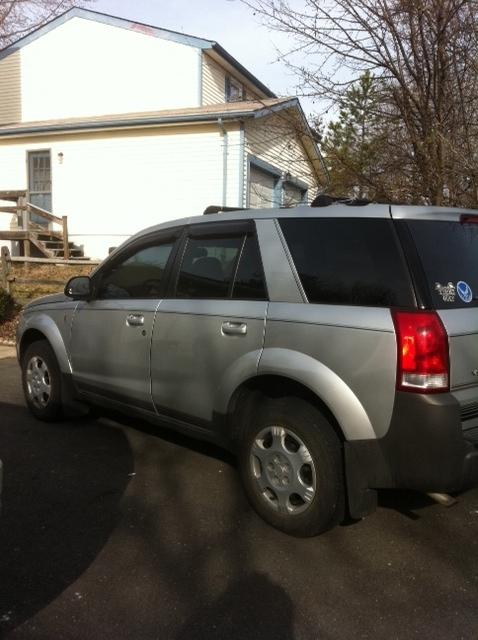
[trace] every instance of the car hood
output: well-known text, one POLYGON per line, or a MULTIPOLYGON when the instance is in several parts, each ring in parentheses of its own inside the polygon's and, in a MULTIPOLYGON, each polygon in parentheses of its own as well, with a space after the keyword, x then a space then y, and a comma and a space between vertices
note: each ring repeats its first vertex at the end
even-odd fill
POLYGON ((63 302, 72 300, 63 294, 65 293, 58 293, 44 296, 36 299, 30 302, 24 307, 24 311, 29 311, 37 307, 44 305, 50 305, 63 302))

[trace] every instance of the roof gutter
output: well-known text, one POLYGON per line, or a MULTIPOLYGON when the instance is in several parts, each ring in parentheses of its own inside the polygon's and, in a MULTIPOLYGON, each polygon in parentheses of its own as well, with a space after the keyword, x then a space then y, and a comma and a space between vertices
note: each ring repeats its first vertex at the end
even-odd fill
POLYGON ((108 120, 96 122, 90 122, 55 124, 31 126, 20 128, 13 128, 0 130, 0 137, 10 137, 30 135, 32 134, 73 132, 80 131, 91 131, 107 129, 126 129, 136 127, 147 127, 167 125, 197 123, 217 123, 219 118, 223 121, 230 121, 254 116, 255 111, 243 112, 238 111, 223 114, 219 116, 217 113, 194 115, 159 117, 161 118, 141 118, 129 120, 108 120))
POLYGON ((31 125, 23 127, 0 128, 0 137, 13 137, 30 135, 88 131, 115 129, 125 129, 137 127, 147 127, 201 123, 218 123, 218 118, 222 121, 233 121, 251 117, 258 118, 263 117, 275 112, 297 105, 299 101, 295 98, 276 105, 266 106, 260 109, 229 111, 221 113, 208 113, 192 115, 152 116, 128 120, 122 119, 113 119, 97 121, 92 121, 31 125))

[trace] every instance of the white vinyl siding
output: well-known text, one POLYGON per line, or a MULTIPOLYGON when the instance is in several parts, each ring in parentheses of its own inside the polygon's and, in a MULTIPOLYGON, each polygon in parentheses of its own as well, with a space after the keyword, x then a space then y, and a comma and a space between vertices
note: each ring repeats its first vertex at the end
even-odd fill
POLYGON ((21 119, 21 64, 20 51, 17 51, 0 60, 0 124, 18 123, 21 119))
MULTIPOLYGON (((305 183, 308 190, 309 201, 315 194, 317 183, 314 171, 303 146, 296 135, 296 126, 293 120, 284 111, 284 115, 279 114, 255 120, 245 121, 245 138, 246 154, 264 161, 276 168, 285 176, 289 175, 291 179, 305 183)), ((247 198, 247 184, 246 188, 245 199, 247 198)), ((245 161, 247 166, 247 156, 245 161)))
POLYGON ((202 101, 203 105, 216 104, 225 102, 225 91, 226 71, 215 62, 205 53, 203 53, 202 62, 202 101))
MULTIPOLYGON (((229 124, 227 137, 228 155, 224 156, 224 137, 218 125, 206 125, 160 128, 142 131, 120 131, 61 135, 23 140, 0 140, 0 190, 26 189, 26 152, 47 148, 51 149, 52 167, 52 208, 55 215, 67 215, 71 241, 84 246, 86 256, 97 258, 106 257, 109 247, 118 245, 135 233, 146 227, 170 220, 202 214, 207 205, 223 205, 224 163, 226 158, 226 206, 237 206, 240 192, 240 133, 238 124, 229 124)), ((11 217, 0 213, 0 223, 4 227, 11 224, 11 217)))
POLYGON ((198 106, 200 81, 197 48, 152 36, 132 29, 125 29, 77 17, 68 21, 21 48, 22 121, 29 121, 157 110, 198 106))

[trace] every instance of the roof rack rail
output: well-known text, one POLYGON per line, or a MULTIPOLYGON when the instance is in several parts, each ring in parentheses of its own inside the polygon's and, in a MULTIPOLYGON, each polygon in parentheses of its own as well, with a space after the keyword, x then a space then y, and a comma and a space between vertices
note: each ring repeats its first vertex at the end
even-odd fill
POLYGON ((331 196, 327 194, 319 194, 311 203, 310 207, 324 207, 329 206, 332 204, 344 204, 348 206, 364 206, 371 203, 371 201, 364 199, 345 197, 341 197, 331 196))
POLYGON ((246 209, 239 207, 228 207, 224 206, 210 205, 204 210, 203 215, 206 215, 220 213, 224 212, 241 211, 246 209))

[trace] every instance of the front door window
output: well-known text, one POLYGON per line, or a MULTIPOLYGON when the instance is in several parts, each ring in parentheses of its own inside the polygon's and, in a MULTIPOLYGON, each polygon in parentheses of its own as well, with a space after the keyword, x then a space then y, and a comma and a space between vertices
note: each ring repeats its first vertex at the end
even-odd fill
MULTIPOLYGON (((49 150, 44 151, 39 151, 29 152, 28 157, 28 178, 29 200, 32 204, 45 210, 51 212, 52 208, 52 191, 51 168, 51 155, 49 150)), ((37 224, 46 225, 49 224, 45 219, 33 213, 30 219, 37 224)))

